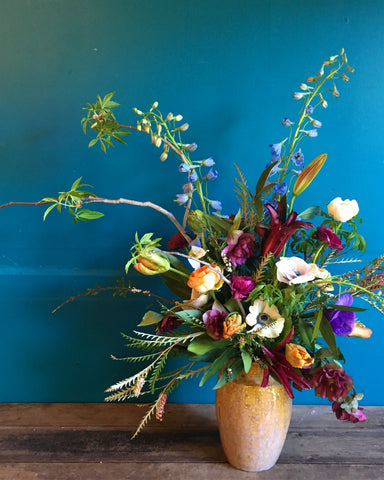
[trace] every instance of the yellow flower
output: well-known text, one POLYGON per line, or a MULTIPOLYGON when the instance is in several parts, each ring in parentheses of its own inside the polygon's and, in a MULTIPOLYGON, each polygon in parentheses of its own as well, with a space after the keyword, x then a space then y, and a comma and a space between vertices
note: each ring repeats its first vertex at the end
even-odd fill
POLYGON ((228 338, 243 329, 246 325, 243 321, 242 323, 242 318, 240 314, 238 313, 233 313, 227 317, 223 323, 223 338, 228 338))
POLYGON ((294 368, 298 368, 309 367, 314 363, 314 359, 310 356, 306 349, 300 345, 295 344, 291 343, 287 343, 285 351, 285 355, 287 360, 294 368))
POLYGON ((220 268, 212 264, 210 266, 204 265, 191 273, 187 284, 197 295, 197 296, 208 292, 212 290, 218 290, 223 285, 223 281, 220 268))

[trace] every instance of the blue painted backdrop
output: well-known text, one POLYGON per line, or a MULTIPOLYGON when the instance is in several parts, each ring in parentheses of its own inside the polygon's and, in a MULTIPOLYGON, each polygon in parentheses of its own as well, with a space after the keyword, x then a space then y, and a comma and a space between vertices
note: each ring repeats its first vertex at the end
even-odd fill
MULTIPOLYGON (((131 107, 148 108, 155 99, 166 112, 182 113, 191 126, 186 138, 199 144, 196 158, 214 157, 221 175, 212 187, 211 196, 221 200, 227 214, 236 208, 233 192, 234 161, 245 172, 252 187, 270 156, 268 145, 284 139, 283 116, 295 117, 299 105, 290 97, 303 80, 317 72, 323 60, 344 46, 355 70, 350 83, 340 85, 341 96, 317 117, 324 123, 317 139, 308 139, 303 147, 307 160, 327 151, 330 159, 308 194, 303 194, 302 205, 326 203, 336 196, 358 199, 364 221, 361 232, 370 244, 364 260, 377 256, 383 249, 382 198, 383 150, 381 141, 384 73, 382 20, 384 13, 383 1, 299 0, 288 2, 281 0, 162 0, 113 0, 2 0, 0 56, 1 127, 0 132, 1 175, 0 203, 11 201, 34 201, 68 188, 80 175, 102 196, 154 201, 183 215, 172 200, 184 181, 173 160, 160 164, 157 150, 149 144, 147 136, 128 137, 128 146, 111 149, 106 156, 99 150, 86 148, 91 137, 84 137, 80 125, 83 106, 97 95, 115 91, 121 120, 135 122, 131 107)), ((114 298, 107 295, 80 299, 51 315, 52 309, 69 297, 95 285, 111 285, 123 274, 134 232, 154 231, 166 238, 175 230, 158 213, 124 206, 104 206, 104 219, 74 226, 69 215, 52 215, 42 223, 43 208, 15 207, 0 210, 1 294, 0 402, 102 401, 104 388, 127 375, 126 365, 110 360, 110 354, 126 355, 120 331, 129 333, 138 322, 147 300, 138 297, 114 298)), ((372 339, 346 341, 347 371, 354 377, 357 388, 365 392, 365 404, 383 404, 383 383, 376 380, 382 366, 383 320, 372 310, 361 319, 375 331, 372 339)), ((186 383, 172 396, 174 401, 209 402, 215 400, 210 388, 198 389, 194 383, 186 383)), ((296 403, 314 403, 320 400, 308 393, 297 395, 296 403)), ((138 287, 148 281, 133 272, 128 278, 138 287)), ((159 288, 154 279, 150 288, 159 288)))

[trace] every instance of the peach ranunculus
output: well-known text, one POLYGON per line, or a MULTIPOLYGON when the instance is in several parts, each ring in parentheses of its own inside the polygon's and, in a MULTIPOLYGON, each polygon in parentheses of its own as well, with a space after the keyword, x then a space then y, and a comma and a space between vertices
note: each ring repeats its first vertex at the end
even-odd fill
POLYGON ((242 321, 242 316, 238 313, 233 313, 229 315, 228 315, 223 324, 223 338, 228 338, 238 332, 245 328, 246 324, 246 323, 242 321))
POLYGON ((287 360, 294 368, 298 368, 309 367, 314 363, 314 359, 310 356, 306 349, 300 345, 295 344, 291 343, 287 343, 285 351, 285 355, 287 360))
POLYGON ((222 277, 220 268, 212 264, 210 266, 204 265, 191 273, 187 284, 193 291, 195 297, 213 290, 218 290, 222 286, 224 281, 222 277))

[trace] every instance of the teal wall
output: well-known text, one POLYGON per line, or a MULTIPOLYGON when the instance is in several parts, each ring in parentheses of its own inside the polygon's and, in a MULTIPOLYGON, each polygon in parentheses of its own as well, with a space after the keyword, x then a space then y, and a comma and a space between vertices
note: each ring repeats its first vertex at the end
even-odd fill
MULTIPOLYGON (((269 158, 269 144, 282 140, 285 133, 280 123, 283 116, 295 117, 299 105, 290 96, 307 76, 317 72, 321 62, 344 46, 355 71, 349 84, 340 85, 341 96, 318 116, 323 123, 318 138, 308 140, 303 147, 307 160, 327 151, 330 159, 309 193, 303 195, 302 204, 324 204, 336 196, 358 199, 364 221, 361 232, 370 243, 364 261, 380 254, 384 247, 382 213, 384 76, 383 37, 384 4, 382 0, 299 0, 287 2, 283 0, 146 0, 1 0, 0 84, 1 106, 0 150, 1 170, 0 204, 10 201, 33 201, 66 189, 80 175, 100 196, 153 201, 174 210, 173 199, 183 181, 171 159, 163 164, 146 137, 128 137, 129 147, 117 147, 104 155, 100 150, 86 148, 90 139, 83 136, 80 124, 83 106, 100 94, 116 91, 121 120, 135 122, 131 107, 147 108, 157 99, 163 109, 182 114, 191 127, 186 138, 199 144, 196 158, 214 157, 222 176, 214 183, 212 197, 221 199, 227 214, 236 208, 232 185, 235 161, 246 174, 251 186, 269 158)), ((174 231, 158 213, 124 206, 104 206, 104 219, 75 226, 69 216, 53 215, 42 223, 43 208, 15 207, 0 210, 0 293, 1 297, 0 402, 102 401, 105 387, 128 375, 127 366, 111 360, 109 354, 126 355, 120 331, 129 333, 137 323, 148 300, 137 297, 119 299, 108 296, 82 298, 51 315, 52 309, 69 297, 95 285, 111 285, 123 274, 134 232, 155 231, 166 239, 174 231)), ((353 339, 344 343, 348 372, 354 377, 357 388, 365 392, 365 404, 384 404, 383 382, 377 382, 381 370, 384 321, 372 310, 361 318, 375 332, 370 340, 353 339)), ((210 388, 198 389, 194 383, 186 383, 173 395, 173 401, 210 402, 215 399, 210 388)), ((315 403, 319 400, 310 393, 297 394, 296 403, 315 403)), ((147 285, 147 280, 132 272, 128 278, 137 286, 147 285)), ((152 278, 150 287, 159 292, 157 282, 152 278)))

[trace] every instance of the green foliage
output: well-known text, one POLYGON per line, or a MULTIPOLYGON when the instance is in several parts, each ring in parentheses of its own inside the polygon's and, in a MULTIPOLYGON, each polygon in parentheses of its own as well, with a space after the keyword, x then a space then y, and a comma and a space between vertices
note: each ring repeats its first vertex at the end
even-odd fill
POLYGON ((83 222, 100 218, 105 214, 102 213, 82 208, 82 204, 90 198, 97 197, 93 193, 85 190, 81 190, 82 187, 88 187, 91 185, 85 184, 81 184, 82 177, 79 177, 72 185, 69 191, 65 192, 59 192, 58 198, 46 197, 41 200, 41 202, 48 203, 53 203, 45 211, 43 218, 44 221, 47 216, 55 207, 60 214, 63 207, 66 208, 73 217, 74 222, 83 221, 83 222))

